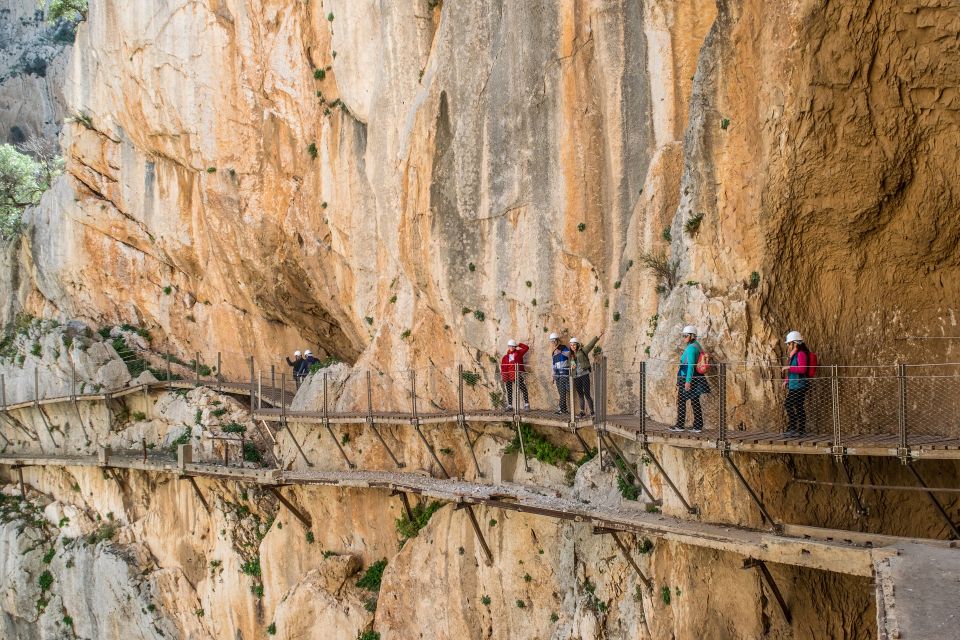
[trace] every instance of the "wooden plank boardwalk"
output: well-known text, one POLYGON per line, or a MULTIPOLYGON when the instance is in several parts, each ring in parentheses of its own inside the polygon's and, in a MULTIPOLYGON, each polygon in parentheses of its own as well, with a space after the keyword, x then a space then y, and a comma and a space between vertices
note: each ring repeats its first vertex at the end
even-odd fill
MULTIPOLYGON (((504 509, 589 525, 603 529, 648 536, 694 546, 729 552, 764 561, 861 576, 872 577, 876 561, 894 556, 898 545, 921 542, 912 539, 809 527, 790 527, 781 534, 748 528, 692 521, 656 513, 647 513, 642 508, 596 505, 558 496, 549 490, 513 484, 482 484, 459 479, 438 479, 411 472, 306 470, 294 471, 232 467, 211 463, 179 463, 171 457, 150 455, 145 462, 141 456, 112 455, 104 462, 96 456, 62 455, 18 455, 2 454, 0 465, 17 468, 33 466, 111 468, 243 482, 275 487, 287 485, 317 485, 411 493, 450 503, 504 509)), ((921 541, 934 547, 944 547, 947 543, 921 541)))

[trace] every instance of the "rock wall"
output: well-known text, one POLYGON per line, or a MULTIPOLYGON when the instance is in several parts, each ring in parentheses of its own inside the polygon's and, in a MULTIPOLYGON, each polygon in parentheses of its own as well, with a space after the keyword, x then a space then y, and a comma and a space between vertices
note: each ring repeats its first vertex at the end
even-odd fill
POLYGON ((18 306, 33 312, 148 325, 183 353, 224 351, 237 371, 249 352, 268 363, 280 352, 311 343, 319 353, 389 368, 481 360, 512 336, 534 343, 533 361, 543 363, 547 331, 586 335, 608 329, 605 347, 628 370, 647 355, 671 358, 679 325, 697 323, 714 349, 727 360, 772 357, 786 328, 800 328, 830 361, 948 358, 957 345, 950 341, 903 341, 905 335, 953 335, 957 229, 949 216, 956 198, 948 179, 955 125, 956 13, 948 3, 884 2, 863 10, 804 2, 507 2, 387 4, 330 0, 284 6, 263 2, 170 3, 157 7, 95 1, 71 55, 64 112, 85 114, 63 130, 69 173, 33 212, 20 272, 29 273, 36 293, 18 296, 18 306), (677 260, 676 286, 668 290, 641 263, 646 252, 677 260))
POLYGON ((0 9, 0 143, 18 144, 34 136, 55 143, 64 120, 66 106, 64 92, 67 81, 67 62, 70 56, 74 34, 72 26, 66 23, 51 25, 45 21, 43 11, 35 0, 7 0, 0 9))

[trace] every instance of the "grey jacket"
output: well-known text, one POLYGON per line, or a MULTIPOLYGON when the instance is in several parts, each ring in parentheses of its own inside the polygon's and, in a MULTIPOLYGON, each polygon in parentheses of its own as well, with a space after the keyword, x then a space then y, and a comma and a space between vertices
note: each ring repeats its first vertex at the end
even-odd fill
POLYGON ((570 366, 574 369, 574 377, 580 377, 590 374, 591 366, 589 356, 599 340, 599 335, 585 345, 581 344, 574 356, 571 360, 575 363, 570 366))

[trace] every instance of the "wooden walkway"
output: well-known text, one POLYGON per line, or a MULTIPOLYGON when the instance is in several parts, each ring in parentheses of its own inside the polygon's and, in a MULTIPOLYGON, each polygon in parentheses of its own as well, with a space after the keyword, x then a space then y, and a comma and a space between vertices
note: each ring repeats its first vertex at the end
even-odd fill
MULTIPOLYGON (((808 527, 790 526, 781 534, 746 528, 697 522, 644 511, 640 508, 620 508, 596 505, 550 495, 548 491, 514 484, 500 485, 480 484, 458 479, 439 479, 408 472, 356 471, 289 471, 232 467, 207 463, 181 464, 169 457, 149 456, 145 462, 141 456, 111 455, 105 462, 96 456, 21 456, 0 454, 0 465, 16 468, 35 466, 113 468, 172 474, 184 478, 197 477, 244 482, 272 487, 291 485, 317 485, 411 493, 459 505, 480 505, 581 523, 601 530, 643 535, 684 544, 733 553, 758 560, 867 577, 873 576, 875 561, 896 555, 896 545, 920 542, 911 539, 808 527)), ((946 543, 922 541, 934 547, 944 547, 946 543)))
POLYGON ((708 428, 699 433, 670 431, 668 425, 629 414, 608 415, 596 423, 593 418, 582 419, 571 415, 539 410, 515 412, 492 409, 432 412, 406 412, 373 410, 348 412, 296 411, 290 409, 296 390, 273 388, 251 383, 200 378, 156 383, 108 391, 28 400, 0 406, 0 413, 67 403, 112 401, 139 393, 195 389, 198 385, 228 394, 250 398, 254 419, 277 423, 291 422, 309 424, 364 424, 370 422, 387 425, 479 423, 524 423, 573 432, 583 429, 602 429, 606 433, 644 444, 658 444, 684 448, 778 454, 874 456, 908 459, 960 459, 960 438, 931 435, 910 435, 908 448, 903 447, 903 436, 893 433, 843 433, 839 439, 835 433, 811 433, 799 438, 771 430, 723 430, 708 428))

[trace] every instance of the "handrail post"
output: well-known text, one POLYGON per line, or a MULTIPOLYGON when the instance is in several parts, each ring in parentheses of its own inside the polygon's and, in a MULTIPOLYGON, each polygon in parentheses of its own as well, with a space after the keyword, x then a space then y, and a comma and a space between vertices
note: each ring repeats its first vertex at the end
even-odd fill
POLYGON ((907 464, 910 459, 910 453, 908 441, 907 404, 907 392, 906 365, 900 363, 896 367, 898 382, 898 433, 899 439, 898 456, 903 464, 907 464))
POLYGON ((322 415, 325 426, 329 426, 328 413, 328 374, 325 370, 322 375, 322 385, 323 407, 323 411, 322 415))
POLYGON ((249 358, 250 384, 250 402, 251 409, 252 411, 255 407, 256 390, 255 385, 255 366, 254 357, 251 355, 249 358))
POLYGON ((647 427, 647 409, 646 405, 647 387, 647 361, 640 362, 640 400, 639 404, 640 422, 640 435, 642 443, 646 443, 647 427))
POLYGON ((372 386, 371 373, 368 369, 366 372, 366 381, 367 403, 367 410, 369 419, 372 424, 373 418, 372 386))
POLYGON ((416 396, 416 370, 412 368, 410 372, 411 392, 411 400, 412 414, 415 424, 419 424, 416 396))
POLYGON ((72 402, 76 400, 76 370, 74 361, 71 356, 70 360, 71 372, 71 392, 70 396, 72 402))
POLYGON ((200 386, 200 353, 198 350, 195 354, 195 386, 198 387, 200 386))
POLYGON ((515 420, 519 418, 519 377, 518 366, 516 363, 512 363, 514 376, 511 382, 513 392, 512 395, 512 409, 515 420))
POLYGON ((168 392, 172 390, 171 358, 171 355, 168 351, 166 355, 167 388, 168 392))
POLYGON ((569 406, 569 416, 571 424, 575 424, 576 420, 575 405, 575 396, 574 383, 575 379, 573 375, 574 371, 568 359, 567 366, 568 392, 567 391, 569 406))
POLYGON ((270 387, 272 390, 276 390, 276 377, 275 364, 271 364, 271 383, 270 387))
POLYGON ((284 420, 285 415, 286 385, 285 386, 286 378, 286 373, 282 371, 281 375, 280 398, 281 429, 285 425, 284 420))
POLYGON ((217 369, 216 374, 217 388, 218 392, 222 390, 222 373, 221 375, 222 367, 222 359, 221 352, 217 351, 217 369))
POLYGON ((39 391, 39 372, 37 367, 35 365, 34 372, 34 406, 39 407, 40 392, 39 391))
POLYGON ((459 364, 457 369, 458 373, 458 421, 461 421, 465 419, 464 404, 464 388, 463 369, 463 365, 459 364))
POLYGON ((722 362, 718 364, 719 407, 719 431, 717 443, 717 448, 724 452, 728 450, 727 432, 727 364, 722 362))
POLYGON ((262 369, 258 369, 257 372, 258 379, 257 384, 257 410, 262 409, 262 401, 263 373, 262 369))
POLYGON ((839 384, 838 365, 831 365, 830 369, 831 387, 831 398, 833 429, 833 444, 832 451, 835 457, 842 458, 841 435, 841 420, 840 401, 839 384))
POLYGON ((5 375, 0 373, 0 404, 0 408, 6 413, 7 401, 6 396, 5 375))

